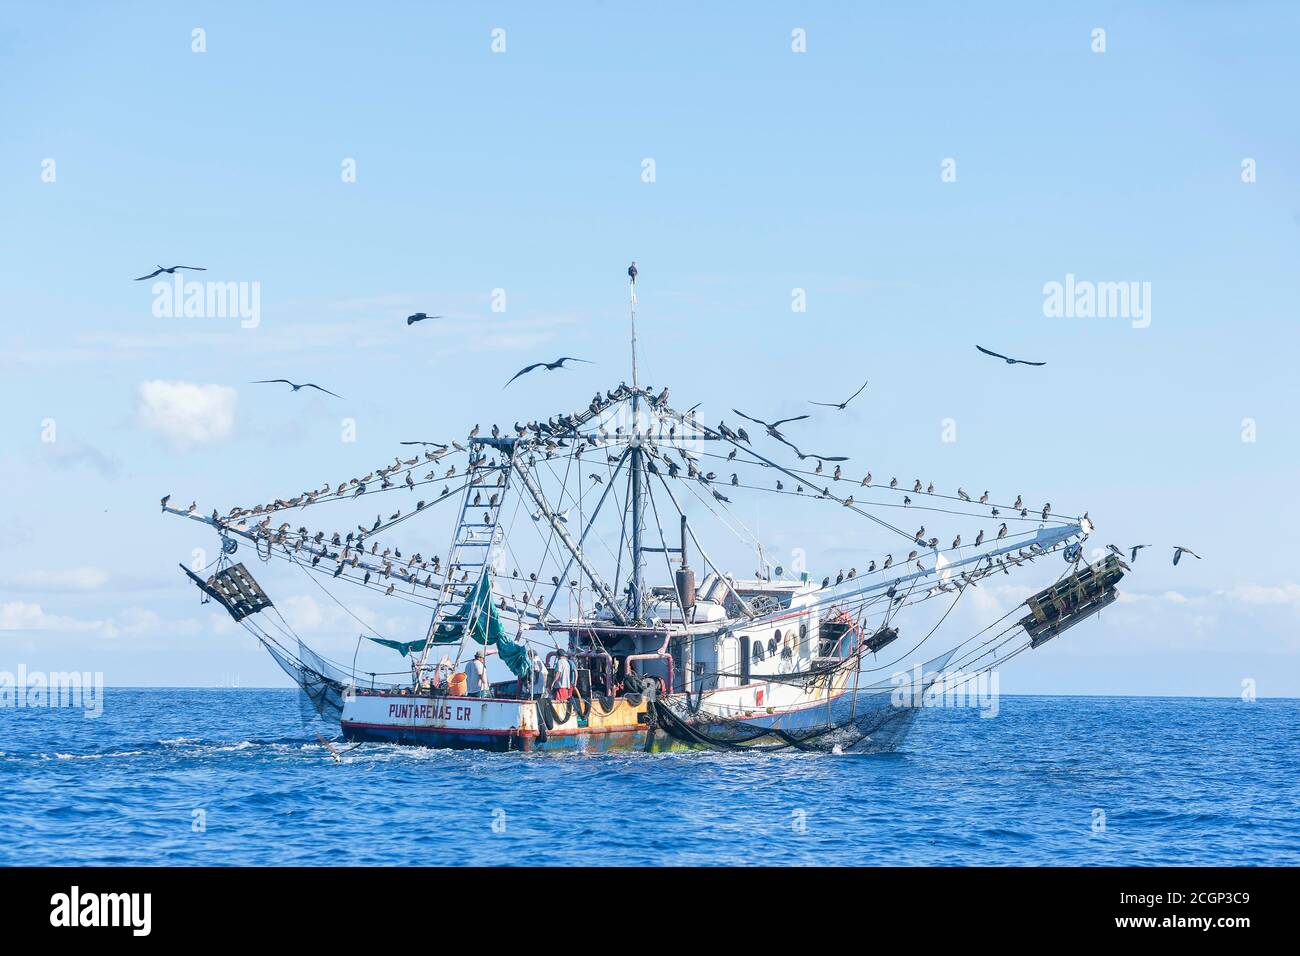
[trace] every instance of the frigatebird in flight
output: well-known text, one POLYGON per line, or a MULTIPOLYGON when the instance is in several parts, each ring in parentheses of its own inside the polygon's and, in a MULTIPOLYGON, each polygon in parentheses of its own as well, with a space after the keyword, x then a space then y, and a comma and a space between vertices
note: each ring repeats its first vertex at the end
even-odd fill
POLYGON ((807 419, 810 415, 803 415, 779 420, 770 423, 750 416, 733 408, 733 412, 743 418, 750 421, 763 426, 769 436, 785 443, 789 444, 784 437, 778 430, 779 426, 786 423, 807 419))
POLYGON ((1033 366, 1042 366, 1046 364, 1045 362, 1039 362, 1023 360, 1011 358, 978 345, 975 347, 984 354, 1002 359, 1008 364, 1023 364, 1033 366))
POLYGON ((564 367, 564 363, 568 361, 576 361, 588 364, 594 364, 587 360, 568 356, 559 358, 553 362, 542 362, 534 363, 522 369, 513 376, 503 387, 507 387, 516 379, 523 375, 540 368, 544 368, 548 370, 556 370, 564 367))
POLYGON ((408 326, 420 321, 423 321, 427 319, 438 319, 444 316, 438 315, 430 316, 423 312, 417 312, 407 317, 406 322, 408 326))
POLYGON ((290 386, 295 393, 302 388, 312 388, 334 397, 342 398, 343 397, 318 385, 308 382, 309 383, 296 384, 286 379, 281 378, 272 380, 257 380, 252 383, 255 384, 284 383, 290 386))
POLYGON ((158 265, 156 271, 144 276, 138 277, 133 281, 140 281, 150 279, 164 273, 173 274, 178 270, 207 271, 205 267, 198 267, 182 265, 177 265, 169 267, 165 267, 158 265))
POLYGON ((812 404, 824 407, 831 407, 840 410, 844 410, 853 399, 857 397, 866 387, 868 383, 865 380, 861 387, 847 399, 841 403, 809 402, 812 404))

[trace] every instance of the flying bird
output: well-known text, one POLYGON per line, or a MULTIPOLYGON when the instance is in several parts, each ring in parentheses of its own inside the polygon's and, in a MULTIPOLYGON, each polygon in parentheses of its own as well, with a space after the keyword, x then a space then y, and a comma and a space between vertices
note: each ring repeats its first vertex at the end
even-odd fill
POLYGON ((562 357, 552 362, 542 362, 534 363, 522 369, 513 376, 503 387, 507 387, 516 379, 523 375, 540 368, 544 368, 548 370, 556 370, 564 367, 564 363, 568 361, 576 361, 588 364, 593 364, 590 361, 572 357, 562 357))
POLYGON ((1042 366, 1046 364, 1045 362, 1037 362, 1024 360, 1014 359, 990 350, 976 344, 976 348, 981 352, 987 355, 1003 359, 1008 364, 1024 364, 1032 366, 1042 366))
POLYGON ((430 316, 423 312, 418 312, 410 315, 406 318, 406 324, 409 326, 417 322, 423 321, 427 319, 438 319, 444 316, 438 315, 430 316))
POLYGON ((863 385, 847 399, 841 403, 809 402, 812 404, 824 407, 830 407, 839 410, 844 410, 866 387, 868 382, 864 381, 863 385))
POLYGON ((1130 561, 1135 563, 1138 551, 1152 545, 1146 544, 1142 544, 1140 545, 1132 546, 1130 550, 1130 561))
POLYGON ((789 442, 782 439, 783 442, 793 449, 800 460, 815 459, 821 462, 841 462, 848 461, 850 458, 843 456, 828 456, 811 453, 804 453, 796 446, 789 442))
POLYGON ((790 444, 778 430, 780 426, 786 423, 807 419, 809 415, 803 415, 779 420, 770 423, 747 415, 733 408, 734 413, 750 421, 763 426, 768 435, 783 443, 790 444))
POLYGON ((255 384, 283 383, 291 386, 292 390, 295 392, 303 388, 312 388, 330 395, 334 397, 343 398, 341 396, 310 382, 300 384, 296 384, 286 379, 276 379, 274 380, 257 380, 252 383, 255 384))
POLYGON ((1177 565, 1179 562, 1183 553, 1189 554, 1199 560, 1201 556, 1185 546, 1174 546, 1173 564, 1177 565))
POLYGON ((155 272, 137 278, 133 281, 141 281, 153 278, 163 273, 173 274, 178 270, 207 271, 205 267, 198 267, 179 265, 168 267, 164 267, 159 264, 155 272))

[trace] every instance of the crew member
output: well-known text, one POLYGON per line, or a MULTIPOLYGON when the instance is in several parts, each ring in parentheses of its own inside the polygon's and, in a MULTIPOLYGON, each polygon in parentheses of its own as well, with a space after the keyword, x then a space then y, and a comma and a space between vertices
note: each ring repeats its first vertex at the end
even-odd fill
POLYGON ((486 672, 485 657, 483 651, 478 651, 466 669, 467 687, 466 692, 468 696, 489 697, 489 686, 486 672))
POLYGON ((552 697, 555 701, 562 703, 567 702, 572 694, 573 672, 572 665, 568 657, 568 652, 560 648, 555 667, 555 673, 551 683, 552 697))
POLYGON ((547 671, 543 657, 534 650, 530 648, 530 695, 535 699, 544 696, 546 689, 546 683, 547 671))

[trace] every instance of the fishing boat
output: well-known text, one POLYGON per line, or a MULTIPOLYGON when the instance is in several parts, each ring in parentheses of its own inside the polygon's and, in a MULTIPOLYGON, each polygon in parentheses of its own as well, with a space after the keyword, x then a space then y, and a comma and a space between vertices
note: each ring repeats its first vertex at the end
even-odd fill
POLYGON ((979 496, 845 474, 844 459, 806 454, 772 427, 752 439, 741 422, 706 424, 696 408, 679 412, 667 390, 641 385, 636 353, 636 268, 630 276, 631 382, 598 393, 581 408, 444 443, 415 443, 421 450, 354 478, 224 513, 162 504, 164 512, 209 524, 222 540, 219 558, 206 568, 181 568, 198 589, 254 635, 302 690, 305 703, 349 740, 499 751, 716 749, 766 751, 877 752, 897 749, 935 688, 947 690, 1047 641, 1112 603, 1126 565, 1113 553, 1088 564, 1082 546, 1092 531, 1091 520, 979 496), (368 629, 363 637, 402 656, 402 670, 378 674, 323 657, 300 640, 237 552, 247 546, 262 565, 285 561, 332 593, 346 587, 421 606, 429 613, 425 630, 406 641, 368 629), (746 527, 737 504, 746 495, 829 510, 833 522, 864 521, 886 541, 879 554, 819 579, 805 567, 784 568, 746 527), (949 634, 944 624, 963 597, 989 575, 1029 576, 1055 558, 1064 560, 1052 580, 1012 612, 971 633, 949 634), (711 531, 721 527, 754 551, 757 571, 740 576, 711 557, 711 531), (305 521, 326 508, 374 511, 373 497, 399 505, 386 520, 335 519, 328 529, 305 521), (426 531, 401 546, 398 536, 442 514, 447 545, 436 553, 426 531), (912 522, 939 520, 959 532, 948 548, 932 533, 899 527, 899 515, 912 522), (478 655, 498 677, 471 689, 466 678, 478 655))

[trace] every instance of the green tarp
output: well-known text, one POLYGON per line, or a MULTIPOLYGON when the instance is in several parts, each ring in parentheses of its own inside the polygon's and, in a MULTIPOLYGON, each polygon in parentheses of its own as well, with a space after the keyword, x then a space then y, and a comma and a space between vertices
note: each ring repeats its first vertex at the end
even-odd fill
POLYGON ((432 643, 438 645, 459 643, 465 635, 468 626, 470 638, 482 645, 495 645, 502 660, 517 677, 525 677, 529 671, 527 648, 522 642, 518 642, 507 636, 496 607, 493 602, 490 576, 486 570, 478 582, 465 599, 458 611, 446 618, 434 633, 432 643))
POLYGON ((367 639, 377 644, 391 648, 398 651, 404 657, 411 653, 424 651, 427 641, 423 639, 417 641, 403 642, 379 638, 367 637, 367 639))

